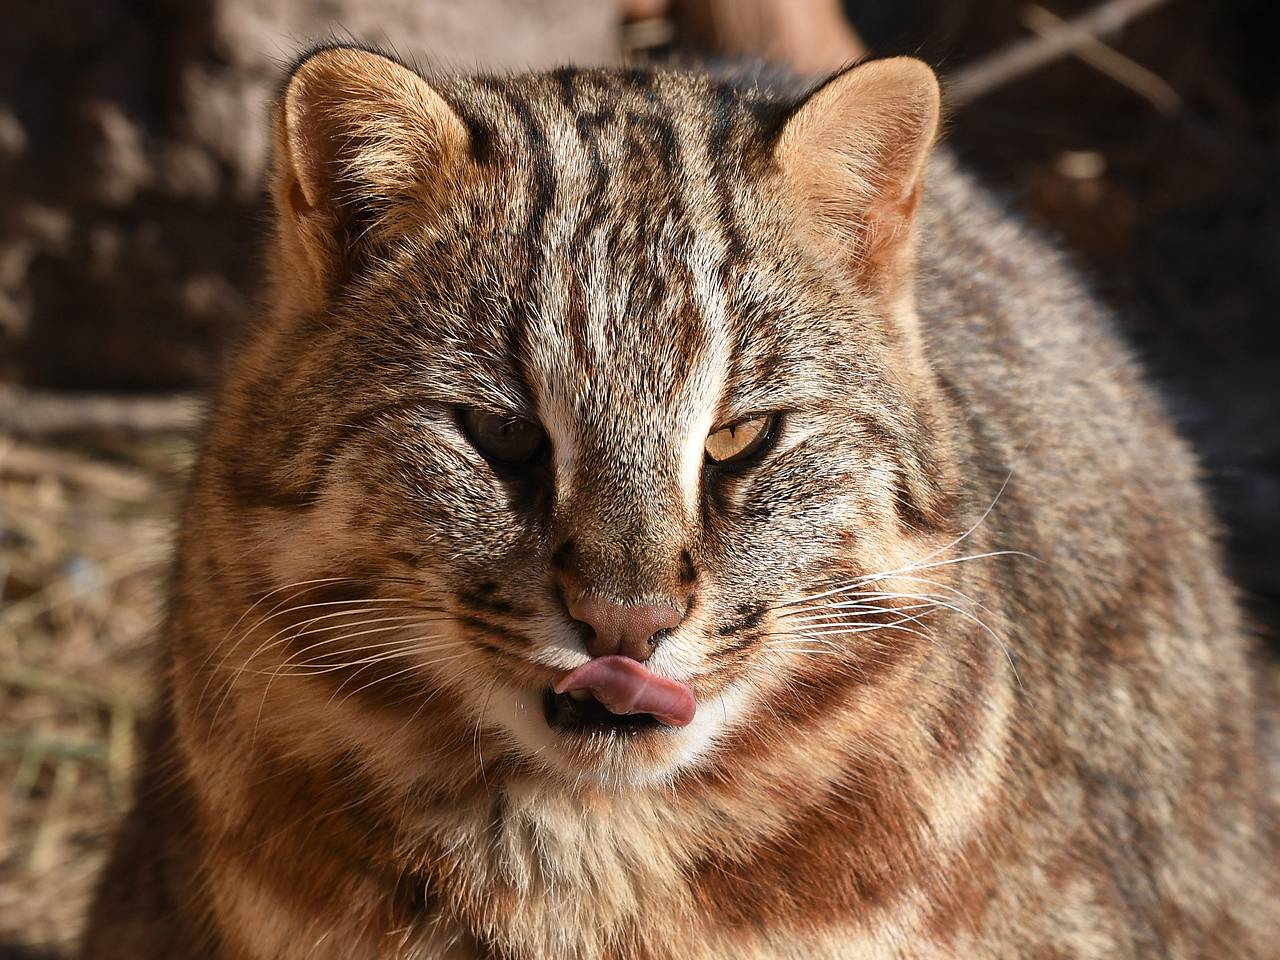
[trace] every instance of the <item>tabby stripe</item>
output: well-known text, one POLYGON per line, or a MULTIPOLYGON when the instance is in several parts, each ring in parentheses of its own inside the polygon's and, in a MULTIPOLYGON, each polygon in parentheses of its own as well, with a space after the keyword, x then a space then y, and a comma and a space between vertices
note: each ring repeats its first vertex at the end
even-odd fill
MULTIPOLYGON (((537 280, 542 270, 545 254, 547 221, 554 205, 557 189, 557 178, 548 139, 529 105, 514 91, 493 77, 479 81, 502 98, 516 117, 523 131, 532 160, 529 171, 532 182, 532 202, 523 236, 525 251, 524 277, 521 289, 532 292, 538 288, 537 280)), ((524 311, 516 311, 507 328, 507 353, 512 367, 521 374, 522 382, 531 383, 528 368, 528 340, 534 305, 526 302, 524 311)))
POLYGON ((713 121, 709 127, 706 146, 717 203, 717 215, 726 240, 726 255, 719 270, 722 281, 726 281, 736 267, 740 266, 746 256, 747 248, 737 217, 731 183, 736 176, 732 166, 731 138, 734 131, 737 96, 731 87, 721 84, 712 86, 713 104, 713 121))

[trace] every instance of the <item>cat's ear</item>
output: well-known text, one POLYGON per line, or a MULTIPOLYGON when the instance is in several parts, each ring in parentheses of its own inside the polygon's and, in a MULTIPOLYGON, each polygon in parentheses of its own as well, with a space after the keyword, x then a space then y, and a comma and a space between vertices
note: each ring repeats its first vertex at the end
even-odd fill
POLYGON ((321 299, 371 245, 421 222, 446 193, 450 177, 469 148, 467 128, 446 101, 419 75, 385 56, 354 48, 328 48, 307 56, 294 70, 275 110, 273 189, 279 241, 293 280, 303 279, 313 296, 321 299))
POLYGON ((787 120, 776 142, 775 155, 790 192, 795 196, 815 242, 844 265, 862 286, 892 298, 901 292, 912 265, 914 220, 921 196, 924 165, 937 135, 940 115, 940 93, 936 77, 927 65, 910 57, 871 61, 842 72, 815 91, 787 120))

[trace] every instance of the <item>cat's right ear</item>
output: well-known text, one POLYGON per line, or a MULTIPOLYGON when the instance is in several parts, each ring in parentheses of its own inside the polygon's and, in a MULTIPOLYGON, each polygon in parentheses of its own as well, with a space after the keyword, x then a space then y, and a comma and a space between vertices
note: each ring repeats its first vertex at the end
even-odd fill
POLYGON ((306 57, 295 68, 275 109, 273 191, 280 249, 291 282, 304 281, 306 300, 321 303, 368 249, 421 221, 447 192, 449 181, 469 149, 467 127, 442 97, 419 75, 389 58, 358 48, 325 48, 306 57))

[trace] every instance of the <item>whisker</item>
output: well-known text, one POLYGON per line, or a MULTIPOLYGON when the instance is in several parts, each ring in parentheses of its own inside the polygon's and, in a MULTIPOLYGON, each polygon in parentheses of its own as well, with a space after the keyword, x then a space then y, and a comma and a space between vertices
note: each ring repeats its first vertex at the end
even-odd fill
MULTIPOLYGON (((423 617, 411 615, 393 617, 375 618, 341 626, 364 627, 373 624, 385 623, 392 625, 344 633, 312 643, 294 653, 289 659, 293 660, 317 648, 332 644, 343 643, 351 639, 376 633, 399 629, 410 629, 402 624, 408 623, 425 625, 429 623, 445 622, 452 618, 446 617, 423 617)), ((328 625, 323 627, 313 628, 287 638, 294 641, 302 636, 338 629, 336 625, 328 625)))
MULTIPOLYGON (((234 688, 236 676, 248 667, 254 660, 268 649, 286 641, 285 635, 292 629, 300 629, 321 621, 334 618, 354 616, 362 613, 379 611, 364 609, 356 609, 329 613, 296 623, 292 623, 278 630, 263 641, 246 657, 240 663, 227 682, 223 695, 211 721, 211 729, 216 723, 226 702, 234 688)), ((323 605, 328 607, 331 603, 302 605, 289 609, 286 614, 323 605)), ((226 663, 231 655, 230 650, 214 670, 220 671, 226 669, 226 663)), ((245 637, 251 636, 252 631, 265 622, 269 617, 258 621, 254 628, 244 634, 245 637)))
MULTIPOLYGON (((261 643, 240 664, 238 668, 227 681, 222 697, 210 722, 210 730, 215 726, 235 686, 235 677, 240 670, 244 670, 259 656, 268 649, 283 641, 282 637, 292 629, 303 628, 324 620, 355 616, 365 613, 382 612, 399 604, 411 605, 421 612, 445 612, 436 606, 416 599, 404 598, 380 598, 374 597, 354 600, 326 601, 296 605, 282 610, 279 605, 241 635, 246 638, 273 617, 291 615, 302 611, 335 606, 355 606, 355 608, 330 612, 301 622, 289 624, 278 630, 261 643)), ((229 651, 219 664, 217 670, 223 670, 233 651, 229 651)), ((342 581, 353 582, 358 578, 333 578, 342 581)))
MULTIPOLYGON (((447 635, 435 634, 425 634, 415 637, 402 638, 384 643, 367 645, 349 652, 354 654, 365 650, 379 648, 400 648, 395 650, 387 650, 381 654, 359 660, 327 665, 326 669, 296 670, 301 664, 291 665, 293 658, 287 660, 273 671, 262 671, 270 676, 262 692, 254 728, 255 734, 261 719, 261 714, 273 683, 277 676, 318 676, 355 666, 359 668, 353 676, 379 662, 423 651, 423 644, 442 639, 447 635)), ((347 677, 334 693, 335 697, 352 677, 347 677)), ((382 629, 409 629, 409 626, 394 626, 382 629)))
MULTIPOLYGON (((392 680, 407 673, 423 669, 428 663, 419 661, 412 664, 406 668, 384 677, 378 677, 359 687, 345 695, 338 705, 340 706, 352 697, 377 684, 392 680)), ((437 658, 429 661, 430 665, 455 661, 467 657, 468 653, 464 651, 449 657, 437 658)), ((342 690, 340 685, 334 696, 342 690)), ((358 672, 368 669, 368 664, 358 672)))
POLYGON ((992 628, 973 613, 947 601, 923 595, 898 594, 899 597, 910 599, 928 599, 938 606, 952 611, 981 628, 999 647, 1008 662, 1020 689, 1024 689, 1014 661, 1008 648, 992 628))
POLYGON ((910 576, 899 576, 894 579, 904 581, 929 585, 944 591, 978 608, 988 612, 986 607, 979 601, 953 586, 931 578, 910 576))
MULTIPOLYGON (((334 699, 352 678, 376 663, 396 659, 404 653, 393 653, 370 659, 369 663, 359 667, 355 674, 343 680, 327 701, 327 705, 332 705, 334 699)), ((250 748, 254 744, 272 682, 268 681, 259 700, 259 704, 250 741, 250 748)), ((388 680, 424 666, 427 661, 418 661, 407 668, 384 678, 378 678, 346 696, 337 705, 341 706, 352 695, 381 680, 388 680)), ((410 639, 421 642, 441 639, 443 635, 429 634, 414 638, 406 638, 406 643, 410 639)))
POLYGON ((477 760, 477 768, 480 772, 482 780, 487 786, 487 777, 480 744, 481 723, 497 684, 496 678, 490 682, 483 707, 477 713, 475 720, 473 738, 473 746, 477 760))
MULTIPOLYGON (((306 609, 313 605, 283 608, 291 601, 322 586, 337 583, 366 582, 371 579, 383 580, 392 578, 367 578, 334 577, 297 582, 274 589, 257 600, 246 609, 215 647, 215 651, 228 641, 236 632, 248 615, 269 597, 296 586, 304 586, 305 588, 280 601, 263 617, 242 635, 252 634, 274 616, 290 613, 298 609, 306 609)), ((330 603, 378 602, 380 598, 362 598, 358 600, 347 600, 333 601, 330 603)))
POLYGON ((802 623, 834 618, 838 619, 842 618, 846 619, 866 617, 878 613, 894 614, 910 610, 929 609, 936 605, 931 601, 898 606, 887 606, 879 604, 857 604, 851 605, 843 603, 827 605, 825 612, 818 612, 824 609, 817 607, 801 609, 786 615, 779 616, 778 620, 785 620, 792 623, 802 623))
MULTIPOLYGON (((315 675, 362 664, 373 662, 373 658, 342 660, 334 660, 330 654, 326 654, 327 659, 314 658, 302 661, 289 660, 270 670, 257 671, 260 675, 283 676, 304 676, 315 675)), ((411 637, 364 645, 339 652, 355 655, 374 650, 387 650, 399 647, 405 652, 421 651, 423 648, 421 639, 411 637)), ((409 629, 399 627, 383 629, 409 629)))
MULTIPOLYGON (((290 623, 278 629, 265 640, 243 661, 246 665, 268 649, 280 642, 284 642, 283 638, 292 630, 308 627, 320 622, 371 613, 385 612, 374 607, 361 606, 357 608, 334 611, 302 621, 290 623)), ((304 610, 341 604, 362 603, 367 601, 331 601, 321 603, 301 605, 281 613, 295 613, 304 610)), ((411 599, 394 602, 415 603, 411 599)), ((319 628, 330 629, 331 627, 319 628)), ((260 621, 259 626, 264 622, 260 621)))
POLYGON ((887 624, 867 625, 843 627, 825 627, 814 630, 802 631, 788 631, 770 635, 777 638, 796 637, 814 638, 823 637, 850 636, 893 630, 915 635, 933 643, 934 638, 920 631, 901 625, 910 621, 902 620, 887 624))
POLYGON ((975 532, 987 519, 994 510, 1007 488, 1012 479, 1017 464, 1011 466, 1007 475, 990 503, 979 517, 967 530, 952 541, 936 549, 921 560, 928 560, 957 546, 975 532))
MULTIPOLYGON (((281 592, 295 587, 339 582, 347 578, 321 578, 312 580, 300 581, 280 586, 261 596, 245 609, 226 633, 211 649, 201 664, 200 669, 205 670, 214 656, 236 633, 240 626, 250 614, 269 598, 281 592)), ((217 671, 213 671, 209 674, 197 705, 202 705, 210 682, 217 671)), ((288 602, 308 591, 304 589, 281 601, 277 604, 275 609, 279 609, 280 604, 288 602)), ((219 663, 218 669, 224 668, 229 652, 219 663)))
POLYGON ((777 605, 779 609, 823 599, 832 596, 848 593, 863 585, 931 569, 979 560, 1005 556, 1017 556, 1029 559, 1038 560, 1034 555, 1015 550, 998 550, 963 556, 932 563, 914 563, 897 569, 860 576, 842 585, 814 594, 796 598, 777 605))

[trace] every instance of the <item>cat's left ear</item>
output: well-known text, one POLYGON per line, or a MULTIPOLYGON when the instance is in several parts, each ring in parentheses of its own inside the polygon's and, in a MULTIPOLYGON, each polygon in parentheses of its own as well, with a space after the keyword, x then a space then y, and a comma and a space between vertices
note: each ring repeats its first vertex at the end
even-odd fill
POLYGON ((940 116, 940 92, 936 76, 926 64, 913 58, 896 58, 867 62, 837 75, 814 92, 788 119, 776 142, 775 155, 787 186, 797 201, 815 242, 849 270, 861 287, 890 298, 898 297, 908 282, 913 259, 913 227, 921 195, 925 163, 937 136, 940 116))

